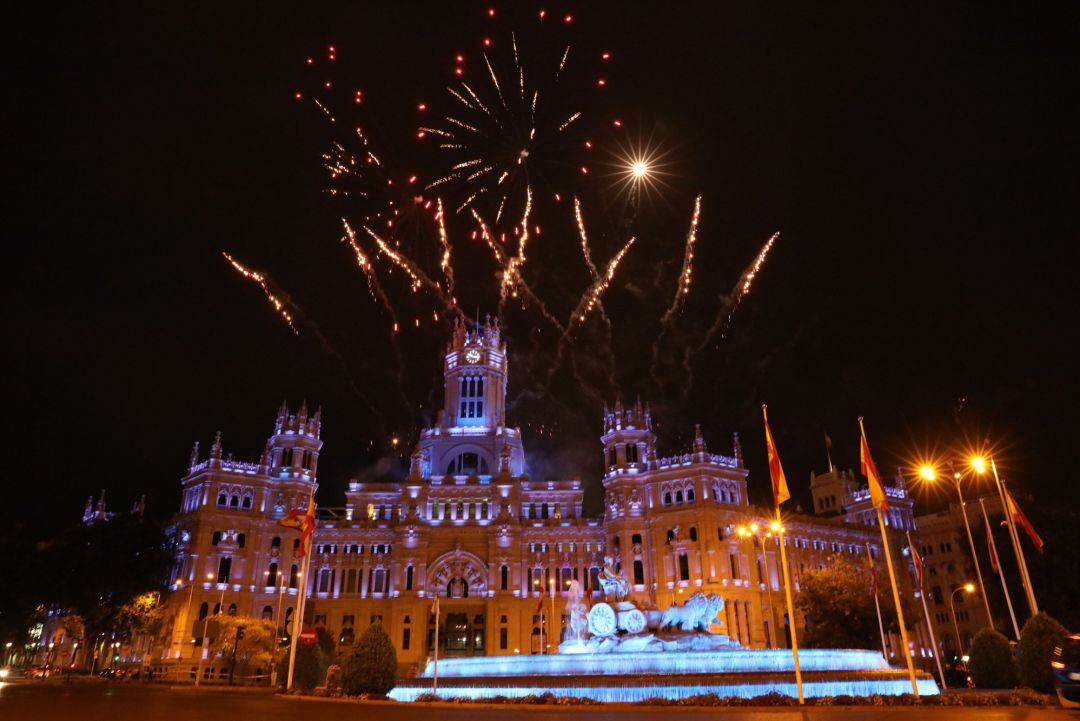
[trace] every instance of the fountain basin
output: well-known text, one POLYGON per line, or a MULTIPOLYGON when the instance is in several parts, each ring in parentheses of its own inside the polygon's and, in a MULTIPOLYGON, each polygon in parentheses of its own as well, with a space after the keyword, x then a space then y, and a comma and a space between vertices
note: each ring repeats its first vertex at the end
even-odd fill
MULTIPOLYGON (((545 694, 610 702, 631 702, 654 698, 679 699, 705 693, 748 698, 772 692, 797 696, 792 653, 781 649, 739 649, 734 650, 668 653, 648 653, 521 655, 445 659, 438 662, 438 696, 447 698, 460 697, 474 698, 515 697, 545 694)), ((895 695, 912 692, 906 670, 890 668, 879 653, 867 650, 808 649, 799 652, 806 697, 842 695, 895 695)), ((431 691, 435 666, 430 661, 419 676, 402 682, 390 692, 391 699, 409 702, 431 691)), ((916 680, 921 694, 938 694, 938 689, 930 675, 920 672, 916 680)))

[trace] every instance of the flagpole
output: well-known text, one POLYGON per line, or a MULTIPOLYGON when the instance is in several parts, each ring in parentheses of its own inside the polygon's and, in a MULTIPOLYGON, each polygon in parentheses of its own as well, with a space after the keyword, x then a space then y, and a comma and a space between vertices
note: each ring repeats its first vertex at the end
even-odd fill
MULTIPOLYGON (((911 655, 907 631, 905 623, 890 550, 882 508, 883 503, 879 503, 875 501, 876 512, 884 549, 886 564, 889 572, 891 587, 898 618, 903 650, 914 695, 917 699, 919 695, 913 661, 911 655)), ((865 466, 873 467, 873 463, 869 456, 869 451, 864 429, 862 416, 859 421, 863 447, 866 451, 866 456, 863 460, 865 466)), ((873 468, 874 479, 869 479, 872 489, 875 482, 879 484, 879 491, 884 495, 884 488, 877 477, 876 468, 873 468)))
POLYGON ((987 531, 988 541, 993 558, 997 559, 996 570, 1002 585, 1016 639, 1019 640, 1020 633, 1011 599, 1000 563, 1000 559, 996 549, 996 544, 991 529, 987 513, 983 499, 980 497, 979 502, 987 531))
POLYGON ((433 655, 433 683, 432 692, 434 696, 437 696, 438 678, 438 663, 439 635, 440 605, 437 587, 435 593, 435 600, 433 606, 435 618, 434 646, 433 655))
POLYGON ((800 705, 805 703, 801 669, 799 658, 795 616, 791 588, 791 581, 786 552, 786 538, 779 538, 784 532, 780 508, 780 504, 791 497, 788 489, 780 460, 767 418, 767 405, 763 403, 762 408, 768 458, 776 518, 771 529, 777 533, 780 549, 782 569, 784 577, 785 595, 798 697, 800 705))
MULTIPOLYGON (((940 658, 941 654, 936 642, 923 587, 922 571, 920 567, 917 571, 919 587, 919 595, 924 610, 924 614, 932 648, 938 671, 942 689, 946 689, 947 685, 940 658)), ((910 531, 906 532, 908 543, 910 548, 914 548, 912 543, 910 531)))
POLYGON ((882 645, 883 657, 888 663, 888 656, 886 640, 878 595, 878 589, 876 581, 876 572, 874 569, 874 563, 870 548, 870 544, 866 542, 865 547, 869 564, 870 564, 873 584, 872 588, 882 645))
MULTIPOLYGON (((804 704, 804 694, 800 663, 799 659, 796 626, 791 589, 790 577, 786 553, 786 546, 785 539, 780 538, 781 559, 784 576, 786 603, 788 615, 794 665, 799 703, 804 704)), ((777 532, 782 535, 784 531, 782 526, 779 505, 776 509, 776 521, 778 528, 777 532)))
MULTIPOLYGON (((307 587, 314 528, 306 540, 302 531, 298 549, 304 554, 302 558, 299 572, 297 609, 294 615, 292 637, 290 641, 290 649, 289 664, 286 687, 286 691, 290 690, 293 684, 295 667, 295 661, 298 643, 298 634, 306 605, 307 587)), ((311 485, 308 509, 309 513, 313 512, 315 485, 314 479, 311 485)))
POLYGON ((966 503, 963 497, 958 473, 954 479, 966 531, 979 584, 980 593, 981 593, 990 628, 994 628, 995 624, 991 613, 979 562, 974 543, 966 510, 966 503))
POLYGON ((1039 611, 1027 571, 1026 562, 1013 517, 1012 508, 1008 498, 1009 494, 1006 488, 1005 483, 999 476, 994 459, 991 458, 991 467, 997 484, 1009 530, 1012 543, 1017 560, 1023 588, 1028 602, 1031 615, 1036 615, 1039 611))

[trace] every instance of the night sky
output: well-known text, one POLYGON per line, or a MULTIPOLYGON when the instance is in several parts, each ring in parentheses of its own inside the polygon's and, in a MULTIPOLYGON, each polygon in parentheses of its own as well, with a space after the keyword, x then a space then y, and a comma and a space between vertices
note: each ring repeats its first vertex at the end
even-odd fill
MULTIPOLYGON (((683 451, 700 421, 711 450, 730 454, 732 431, 741 433, 755 501, 768 496, 759 404, 765 401, 792 489, 801 500, 811 470, 824 471, 826 431, 838 466, 858 468, 857 415, 863 415, 882 471, 931 453, 946 460, 989 437, 1017 491, 1040 504, 1076 504, 1077 428, 1075 249, 1077 241, 1080 21, 1075 3, 604 3, 573 7, 576 49, 613 54, 608 87, 581 98, 582 105, 624 120, 623 140, 649 139, 666 153, 665 186, 644 199, 633 227, 639 238, 603 299, 611 327, 592 316, 543 390, 558 338, 533 307, 509 306, 505 318, 512 354, 510 423, 523 426, 533 477, 581 476, 598 508, 600 399, 648 399, 659 425, 661 455, 683 451), (762 244, 777 229, 782 234, 724 335, 681 364, 762 244), (692 292, 652 363, 660 317, 673 296, 694 196, 704 195, 692 292)), ((431 322, 432 298, 409 293, 383 259, 375 263, 404 326, 391 347, 390 326, 341 240, 341 215, 362 216, 331 196, 320 158, 336 132, 313 106, 292 96, 313 82, 303 59, 337 48, 334 82, 363 89, 365 121, 398 172, 432 175, 439 160, 415 141, 418 101, 449 107, 444 89, 457 51, 475 53, 481 38, 535 22, 536 4, 498 5, 497 26, 486 17, 487 3, 249 4, 54 8, 7 27, 6 171, 8 426, 5 512, 42 534, 76 520, 86 497, 104 487, 115 506, 128 506, 143 492, 157 517, 173 513, 191 445, 222 430, 226 452, 256 460, 282 400, 325 408, 320 502, 340 506, 348 477, 393 476, 441 393, 435 377, 449 325, 431 322), (222 261, 222 250, 272 277, 304 312, 294 336, 261 293, 222 261)), ((567 204, 544 204, 525 275, 563 320, 588 281, 567 204)), ((496 311, 495 268, 464 215, 451 219, 460 306, 470 314, 496 311)), ((600 182, 582 189, 596 261, 603 264, 624 241, 628 212, 600 182)), ((420 238, 414 248, 435 257, 437 247, 420 238)))

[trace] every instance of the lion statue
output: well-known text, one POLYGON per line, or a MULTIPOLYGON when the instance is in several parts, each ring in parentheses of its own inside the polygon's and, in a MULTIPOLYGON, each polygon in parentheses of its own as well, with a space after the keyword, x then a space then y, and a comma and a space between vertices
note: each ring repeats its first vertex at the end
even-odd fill
POLYGON ((698 591, 692 595, 683 605, 672 605, 664 611, 660 625, 661 630, 676 626, 685 631, 707 631, 709 626, 724 607, 724 600, 717 594, 708 594, 698 591))

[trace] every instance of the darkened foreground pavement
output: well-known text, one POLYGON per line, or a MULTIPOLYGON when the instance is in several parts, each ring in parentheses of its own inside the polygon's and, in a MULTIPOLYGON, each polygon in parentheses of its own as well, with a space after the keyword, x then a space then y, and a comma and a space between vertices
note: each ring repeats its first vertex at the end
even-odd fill
POLYGON ((834 718, 846 721, 868 721, 872 719, 914 719, 933 721, 1030 721, 1071 718, 1071 713, 1056 708, 990 707, 968 708, 810 708, 752 709, 588 707, 518 707, 430 706, 386 703, 366 704, 332 701, 283 699, 270 694, 220 691, 198 691, 108 683, 20 683, 0 685, 0 719, 7 721, 44 721, 76 719, 80 721, 120 721, 132 718, 141 721, 241 721, 248 718, 263 721, 295 721, 299 718, 332 721, 361 718, 365 721, 503 721, 510 718, 526 721, 566 721, 572 716, 593 721, 660 721, 675 714, 704 719, 706 714, 742 721, 786 719, 793 721, 834 718))

